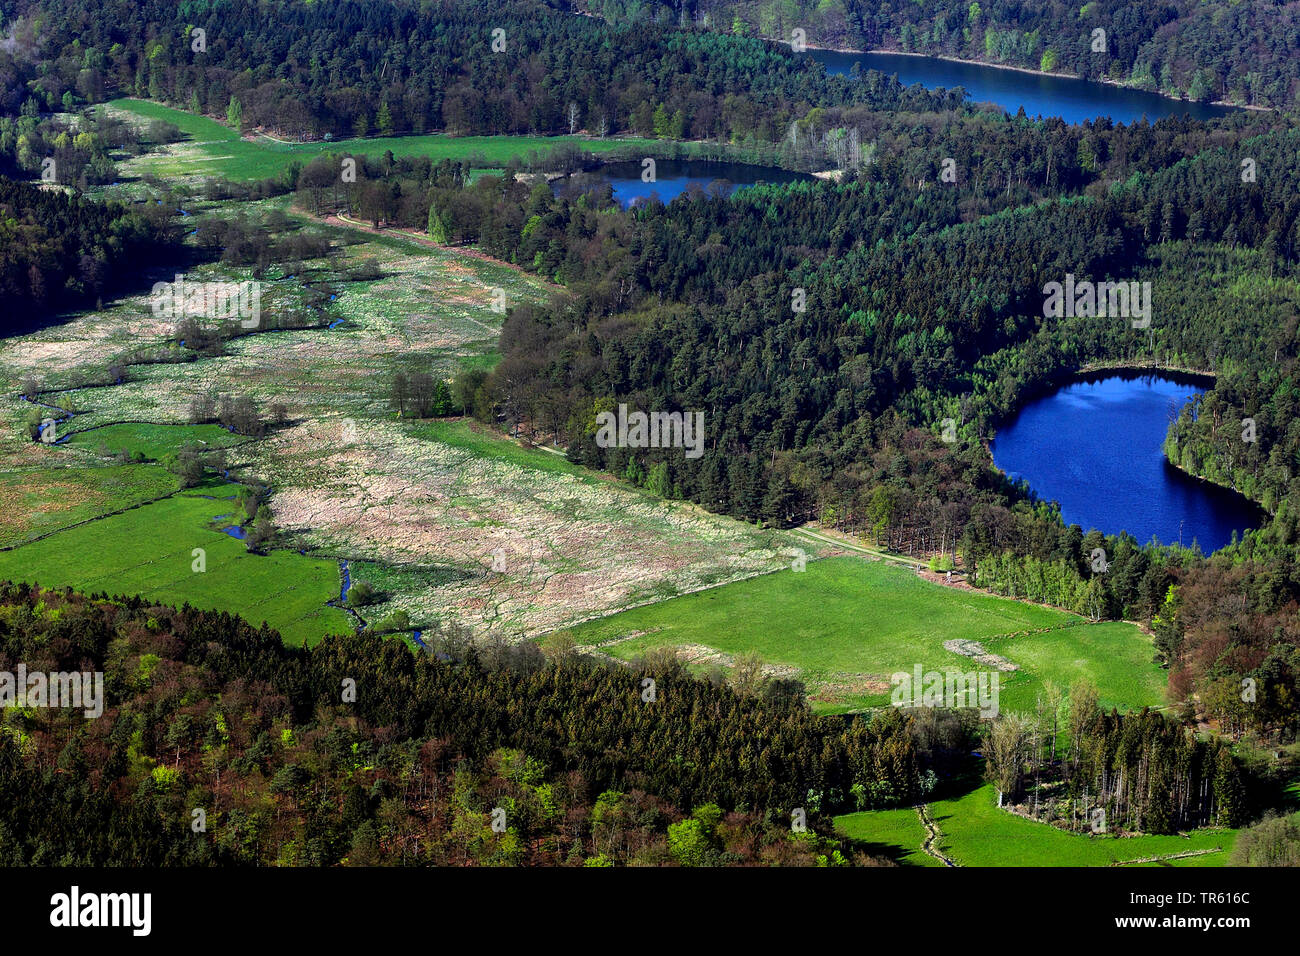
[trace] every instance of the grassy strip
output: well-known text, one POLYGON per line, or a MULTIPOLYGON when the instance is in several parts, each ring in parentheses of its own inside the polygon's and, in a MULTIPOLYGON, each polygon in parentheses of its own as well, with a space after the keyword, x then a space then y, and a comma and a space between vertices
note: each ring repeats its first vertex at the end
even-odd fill
POLYGON ((428 156, 432 161, 473 159, 482 167, 505 167, 513 158, 523 158, 530 152, 546 153, 562 144, 574 144, 589 152, 605 152, 650 140, 626 139, 593 139, 577 136, 480 136, 458 137, 436 134, 337 140, 329 142, 293 143, 262 137, 252 141, 242 139, 234 130, 210 119, 147 101, 125 98, 111 101, 111 108, 142 121, 161 120, 175 124, 189 139, 148 158, 155 174, 166 176, 214 175, 241 182, 278 176, 295 161, 306 163, 317 155, 346 154, 381 157, 390 150, 395 157, 428 156))
POLYGON ((143 455, 148 461, 158 461, 188 445, 206 449, 224 448, 238 444, 243 440, 218 425, 183 425, 140 423, 118 423, 73 433, 65 444, 94 452, 104 449, 110 454, 143 455))
POLYGON ((1185 835, 1119 837, 1071 833, 1008 813, 996 807, 996 795, 988 784, 957 798, 936 801, 931 806, 932 815, 943 833, 940 849, 962 866, 1104 866, 1127 861, 1171 856, 1209 848, 1217 852, 1168 862, 1172 865, 1197 866, 1223 866, 1232 847, 1238 831, 1223 829, 1200 829, 1185 835))
POLYGON ((923 866, 944 868, 941 861, 923 851, 922 845, 926 837, 926 831, 916 811, 910 808, 861 812, 835 817, 835 828, 838 833, 861 844, 860 848, 874 856, 882 856, 906 866, 923 866))
POLYGON ((0 472, 0 500, 5 504, 0 510, 0 547, 11 547, 100 516, 105 513, 158 499, 176 491, 176 478, 160 466, 135 464, 113 467, 62 468, 0 472))
POLYGON ((0 578, 34 581, 47 586, 71 586, 90 592, 144 596, 160 603, 193 606, 239 613, 255 624, 265 621, 291 645, 316 641, 327 632, 348 633, 353 627, 345 612, 324 605, 339 592, 337 563, 279 550, 265 556, 248 554, 242 542, 220 531, 236 504, 224 497, 236 494, 238 485, 215 484, 88 523, 0 555, 0 578), (195 549, 203 549, 206 569, 200 573, 194 569, 195 549))
POLYGON ((1150 640, 1133 625, 1117 622, 1091 626, 1068 612, 957 589, 936 587, 904 569, 848 557, 810 562, 805 572, 783 571, 620 613, 581 625, 572 631, 580 645, 617 641, 603 650, 619 659, 631 659, 654 647, 694 645, 732 656, 756 650, 767 663, 797 668, 821 711, 888 704, 889 690, 869 687, 869 678, 887 681, 893 672, 955 668, 966 673, 977 669, 974 661, 943 648, 948 639, 987 641, 986 648, 1022 665, 1021 670, 1000 675, 1001 710, 1030 710, 1047 679, 1064 689, 1081 676, 1097 684, 1104 705, 1131 710, 1163 701, 1163 673, 1151 660, 1150 640))

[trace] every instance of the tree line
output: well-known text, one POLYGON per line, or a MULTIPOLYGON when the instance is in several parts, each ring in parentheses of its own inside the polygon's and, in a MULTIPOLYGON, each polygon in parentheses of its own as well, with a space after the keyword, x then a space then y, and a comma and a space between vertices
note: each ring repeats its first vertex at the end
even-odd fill
POLYGON ((5 306, 0 331, 12 335, 33 315, 42 315, 63 309, 91 306, 111 291, 122 289, 139 262, 173 257, 176 233, 163 214, 136 210, 122 203, 98 203, 68 194, 59 188, 46 189, 0 177, 0 303, 5 306))
POLYGON ((182 9, 165 0, 73 0, 55 5, 33 0, 19 28, 50 68, 37 77, 18 55, 6 70, 49 111, 69 92, 81 102, 96 102, 109 92, 129 93, 227 119, 235 128, 262 127, 286 136, 312 139, 431 132, 478 134, 587 132, 598 137, 622 132, 664 137, 778 141, 795 106, 855 103, 877 107, 950 108, 960 103, 960 94, 933 94, 875 73, 864 82, 828 77, 820 67, 756 40, 640 23, 617 28, 597 19, 573 16, 519 1, 484 10, 468 2, 427 5, 401 0, 267 6, 246 0, 182 9))
MULTIPOLYGON (((139 599, 3 584, 0 665, 12 672, 23 661, 29 672, 103 671, 106 691, 102 717, 46 708, 7 708, 0 740, 0 858, 12 865, 365 865, 868 864, 877 862, 830 835, 828 815, 842 810, 910 806, 965 766, 977 725, 955 712, 886 710, 873 716, 817 718, 778 682, 745 690, 691 676, 665 654, 627 667, 575 657, 563 647, 476 645, 455 628, 436 630, 423 651, 369 633, 327 638, 310 648, 286 648, 277 633, 223 612, 157 606, 139 599)), ((1082 781, 1115 752, 1117 734, 1172 748, 1176 734, 1142 718, 1099 715, 1092 709, 1073 737, 1082 781)), ((1221 784, 1196 810, 1167 818, 1170 826, 1237 818, 1221 784)), ((1112 784, 1105 794, 1126 814, 1132 790, 1112 784)), ((1215 756, 1216 780, 1241 782, 1236 767, 1215 756)), ((1130 824, 1156 828, 1165 819, 1146 812, 1130 824)), ((1244 790, 1240 813, 1255 809, 1244 790)))
POLYGON ((1175 0, 1157 5, 1121 0, 1082 5, 1055 0, 1008 2, 942 0, 921 4, 881 4, 858 0, 829 4, 795 0, 685 0, 680 5, 622 0, 580 0, 563 6, 592 11, 617 23, 657 18, 662 21, 696 23, 735 35, 764 36, 790 41, 794 28, 804 29, 808 43, 833 48, 886 49, 953 57, 1124 82, 1137 88, 1201 102, 1224 99, 1244 104, 1294 108, 1300 91, 1296 39, 1300 32, 1296 11, 1286 4, 1238 4, 1223 0, 1175 0))
POLYGON ((1050 687, 1033 714, 1002 714, 991 723, 984 741, 985 775, 998 791, 1000 805, 1018 805, 1031 817, 1079 832, 1168 834, 1204 826, 1241 826, 1252 817, 1252 803, 1259 800, 1268 785, 1242 771, 1228 744, 1216 738, 1201 740, 1192 730, 1148 709, 1123 715, 1100 708, 1095 688, 1082 683, 1072 688, 1066 700, 1050 687))
POLYGON ((474 648, 466 635, 453 629, 427 634, 432 652, 414 653, 404 641, 363 634, 326 638, 310 649, 286 648, 277 633, 225 613, 158 607, 137 598, 92 597, 7 583, 0 590, 7 621, 0 635, 0 664, 9 671, 104 671, 107 700, 101 720, 64 710, 7 708, 0 740, 1 856, 10 864, 150 865, 400 863, 405 864, 848 863, 855 854, 829 833, 827 815, 854 799, 853 786, 883 805, 904 805, 915 796, 919 778, 911 723, 893 711, 877 719, 819 720, 792 694, 749 695, 696 678, 666 661, 630 670, 565 656, 548 661, 535 646, 474 648), (194 808, 205 809, 206 831, 193 828, 194 808), (493 829, 493 810, 504 809, 504 827, 493 829), (53 813, 54 805, 77 807, 76 814, 53 813))

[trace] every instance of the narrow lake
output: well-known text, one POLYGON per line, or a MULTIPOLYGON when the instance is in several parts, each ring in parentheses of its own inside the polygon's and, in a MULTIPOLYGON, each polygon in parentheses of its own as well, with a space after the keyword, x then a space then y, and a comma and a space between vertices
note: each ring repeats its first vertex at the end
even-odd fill
POLYGON ((810 49, 807 54, 826 66, 828 73, 847 76, 855 63, 888 74, 896 74, 904 85, 920 84, 929 89, 963 87, 973 102, 991 102, 1014 114, 1022 105, 1029 116, 1061 117, 1070 124, 1105 116, 1116 122, 1133 123, 1145 116, 1152 122, 1164 117, 1188 114, 1199 120, 1225 115, 1235 108, 1175 100, 1151 93, 1085 80, 956 62, 930 57, 891 53, 848 53, 810 49))
POLYGON ((1119 374, 1074 383, 1025 406, 1015 418, 1001 426, 991 447, 995 464, 1013 479, 1023 478, 1041 499, 1058 501, 1066 523, 1113 534, 1125 529, 1143 544, 1154 537, 1164 544, 1197 542, 1206 554, 1229 543, 1233 533, 1258 526, 1260 515, 1252 503, 1235 493, 1190 478, 1165 462, 1162 446, 1169 423, 1187 401, 1205 390, 1164 377, 1119 374))
POLYGON ((639 200, 648 200, 655 195, 666 204, 694 185, 702 189, 715 188, 728 195, 738 189, 759 183, 784 183, 809 179, 813 177, 780 168, 704 160, 682 160, 660 159, 656 161, 654 182, 642 181, 642 164, 638 161, 615 162, 604 165, 591 172, 578 173, 553 182, 555 191, 598 189, 607 185, 612 188, 614 199, 626 208, 639 200))

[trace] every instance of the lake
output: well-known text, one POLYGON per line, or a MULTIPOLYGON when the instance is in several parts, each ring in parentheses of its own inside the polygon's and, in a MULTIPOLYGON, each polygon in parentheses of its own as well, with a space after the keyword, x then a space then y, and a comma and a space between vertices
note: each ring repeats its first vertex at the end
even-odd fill
POLYGON ((616 200, 625 207, 654 196, 667 204, 694 185, 706 190, 713 183, 726 196, 745 186, 761 183, 784 183, 812 179, 807 175, 774 167, 717 161, 657 159, 655 170, 655 182, 642 182, 642 163, 638 161, 623 161, 606 164, 593 171, 578 173, 552 183, 554 190, 589 189, 610 185, 616 200))
POLYGON ((888 74, 896 74, 904 85, 920 84, 929 89, 963 87, 972 101, 995 103, 1014 115, 1022 105, 1029 116, 1061 117, 1070 124, 1105 116, 1116 122, 1133 123, 1145 116, 1152 122, 1164 117, 1188 114, 1197 119, 1207 119, 1228 114, 1235 109, 1231 107, 1175 100, 1150 93, 1087 80, 949 61, 933 57, 890 53, 848 53, 810 49, 807 54, 823 64, 829 73, 847 76, 855 63, 888 74))
POLYGON ((1058 500, 1065 523, 1114 534, 1126 529, 1142 544, 1156 537, 1162 544, 1198 542, 1206 554, 1229 543, 1233 532, 1258 526, 1260 513, 1245 497, 1189 477, 1165 462, 1162 447, 1168 425, 1182 405, 1205 389, 1161 376, 1118 374, 1077 382, 1030 403, 999 429, 991 448, 995 464, 1013 479, 1023 478, 1042 500, 1058 500))

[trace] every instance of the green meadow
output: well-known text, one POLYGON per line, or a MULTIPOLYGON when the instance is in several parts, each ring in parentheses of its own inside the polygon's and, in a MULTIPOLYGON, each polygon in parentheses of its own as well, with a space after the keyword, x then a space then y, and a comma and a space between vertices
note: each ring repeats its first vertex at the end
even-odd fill
POLYGON ((66 444, 93 452, 106 451, 110 454, 142 455, 148 461, 159 461, 188 445, 206 449, 224 448, 238 444, 243 440, 218 425, 190 425, 135 423, 122 423, 76 432, 69 437, 66 444))
POLYGON ((412 437, 436 442, 471 453, 476 457, 493 459, 529 469, 573 476, 589 483, 596 483, 602 480, 598 475, 569 461, 564 455, 552 453, 539 448, 527 448, 498 434, 490 433, 467 418, 425 421, 411 429, 412 437))
POLYGON ((44 586, 73 586, 88 593, 105 592, 111 595, 141 595, 162 604, 183 605, 239 613, 255 626, 265 621, 291 645, 315 641, 326 633, 350 633, 353 625, 346 612, 325 605, 340 592, 340 576, 335 561, 305 557, 291 551, 274 551, 267 555, 249 555, 243 542, 221 532, 236 509, 237 485, 212 481, 208 485, 60 532, 0 555, 0 579, 36 582, 44 586), (196 571, 194 548, 204 551, 205 570, 196 571))
POLYGON ((1149 835, 1125 837, 1071 833, 1009 813, 997 807, 995 790, 986 784, 962 796, 936 801, 930 805, 931 815, 942 835, 937 848, 956 863, 965 866, 1098 866, 1210 850, 1214 853, 1168 861, 1168 865, 1223 866, 1229 854, 1238 831, 1223 829, 1200 829, 1185 835, 1149 835))
POLYGON ((911 571, 880 562, 844 557, 808 562, 806 572, 786 570, 629 610, 578 626, 572 632, 577 642, 626 661, 661 646, 705 648, 730 656, 756 650, 767 664, 796 669, 819 711, 888 704, 889 690, 878 685, 898 671, 911 673, 917 663, 925 670, 977 670, 974 660, 944 649, 946 639, 970 639, 1021 667, 1000 675, 1000 705, 1003 710, 1029 710, 1048 679, 1065 690, 1079 677, 1093 681, 1105 706, 1133 709, 1163 703, 1164 673, 1152 662, 1151 642, 1136 626, 1120 622, 1092 624, 1069 612, 929 583, 911 571))
MULTIPOLYGON (((1117 707, 1122 710, 1135 709, 1145 705, 1155 707, 1164 705, 1167 672, 1153 663, 1152 641, 1134 625, 1126 622, 1101 622, 1022 636, 994 638, 984 642, 986 648, 1020 666, 1024 672, 1048 679, 1065 690, 1078 680, 1090 680, 1098 686, 1103 707, 1117 707)), ((1033 703, 1012 681, 1009 709, 1030 709, 1033 703)))
POLYGON ((926 832, 916 810, 912 808, 895 809, 847 814, 834 819, 836 832, 855 841, 860 847, 871 855, 884 857, 901 865, 940 867, 945 866, 938 858, 924 852, 922 848, 926 832))
MULTIPOLYGON (((1126 837, 1072 833, 1020 817, 998 808, 994 788, 985 784, 961 796, 930 803, 929 812, 940 833, 936 849, 959 866, 1108 866, 1113 865, 1218 867, 1226 864, 1238 831, 1229 829, 1200 829, 1185 835, 1146 835, 1126 837), (1193 855, 1169 860, 1184 853, 1193 855)), ((925 834, 915 809, 847 813, 834 819, 838 833, 861 843, 868 852, 895 860, 904 865, 943 865, 920 849, 925 834)))
POLYGON ((157 465, 131 464, 114 467, 73 467, 25 469, 0 473, 0 547, 16 545, 109 512, 168 495, 176 489, 176 477, 157 465))
POLYGON ((354 155, 381 156, 390 149, 395 157, 427 156, 436 162, 445 159, 474 159, 481 167, 505 167, 513 157, 523 158, 530 152, 544 153, 564 143, 573 143, 590 152, 605 152, 640 141, 636 138, 600 140, 577 136, 473 136, 459 137, 437 134, 338 140, 329 142, 293 143, 262 137, 252 141, 241 138, 237 132, 215 120, 147 101, 125 98, 111 101, 108 108, 135 120, 172 122, 186 135, 188 140, 163 147, 145 157, 151 172, 163 177, 218 176, 237 181, 257 180, 277 176, 296 160, 305 163, 317 155, 348 153, 354 155))

